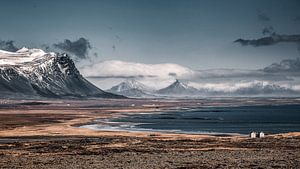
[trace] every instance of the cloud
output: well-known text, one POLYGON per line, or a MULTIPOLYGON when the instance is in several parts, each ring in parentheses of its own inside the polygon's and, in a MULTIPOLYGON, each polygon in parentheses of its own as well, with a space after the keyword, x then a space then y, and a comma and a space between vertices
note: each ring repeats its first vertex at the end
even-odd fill
POLYGON ((257 13, 258 11, 257 16, 260 21, 266 22, 271 20, 271 18, 265 13, 259 10, 258 9, 257 13))
POLYGON ((87 59, 88 57, 88 51, 92 48, 89 41, 85 38, 79 38, 78 40, 72 41, 68 39, 65 39, 64 42, 56 43, 58 44, 53 44, 54 47, 63 51, 64 52, 75 55, 77 58, 75 59, 87 59))
POLYGON ((235 43, 239 43, 244 46, 248 46, 248 45, 256 47, 263 46, 267 46, 274 45, 280 43, 294 43, 299 44, 300 42, 300 36, 299 34, 291 35, 282 35, 274 33, 270 36, 257 39, 250 40, 244 39, 238 39, 233 42, 235 43))
POLYGON ((175 74, 179 77, 189 76, 193 74, 195 72, 194 71, 186 67, 181 66, 176 64, 169 63, 161 64, 147 64, 131 62, 127 62, 115 60, 108 60, 110 61, 105 61, 96 63, 92 65, 82 67, 81 70, 82 74, 87 77, 98 76, 102 77, 105 76, 114 77, 112 76, 119 77, 151 77, 170 78, 170 74, 175 74))
POLYGON ((10 40, 4 41, 6 40, 0 40, 0 49, 3 50, 13 52, 17 51, 19 48, 15 46, 14 41, 10 40))
POLYGON ((296 59, 289 59, 283 60, 279 63, 274 63, 269 66, 265 67, 263 70, 264 72, 279 73, 283 72, 298 73, 300 74, 300 59, 298 58, 296 59))
POLYGON ((268 27, 263 28, 262 33, 264 35, 271 35, 275 33, 275 32, 272 26, 268 26, 268 27))
POLYGON ((159 64, 148 64, 132 62, 128 62, 116 60, 108 60, 110 61, 105 61, 94 63, 91 65, 81 67, 80 71, 84 77, 86 77, 93 82, 99 86, 97 87, 105 88, 109 88, 114 85, 126 79, 130 78, 137 79, 142 82, 154 88, 161 88, 166 86, 173 82, 175 78, 182 79, 192 77, 196 71, 180 65, 176 64, 169 63, 159 64), (110 86, 106 85, 105 80, 114 82, 110 86), (176 74, 176 77, 172 76, 176 74))
POLYGON ((293 79, 284 75, 271 73, 262 71, 263 70, 253 70, 233 69, 212 69, 208 70, 200 70, 196 72, 192 78, 193 80, 204 81, 202 82, 221 81, 236 81, 248 79, 249 80, 258 80, 279 81, 289 81, 293 80, 293 79))

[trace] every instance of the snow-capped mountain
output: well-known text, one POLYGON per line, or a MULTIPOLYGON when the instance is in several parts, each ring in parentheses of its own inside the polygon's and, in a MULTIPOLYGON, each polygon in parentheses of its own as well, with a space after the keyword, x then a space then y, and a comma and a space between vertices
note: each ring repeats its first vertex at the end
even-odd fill
POLYGON ((233 94, 238 95, 265 95, 263 96, 270 95, 275 95, 279 96, 286 95, 291 95, 291 96, 299 94, 299 92, 279 85, 266 83, 260 82, 258 82, 246 87, 242 87, 236 90, 233 94))
POLYGON ((81 75, 68 55, 64 54, 50 53, 46 53, 40 49, 31 49, 23 48, 15 52, 11 52, 0 50, 0 97, 3 98, 27 97, 25 98, 40 97, 54 97, 58 98, 65 97, 101 97, 118 98, 123 96, 115 95, 101 90, 89 82, 81 75))
POLYGON ((154 96, 150 93, 153 93, 154 89, 151 88, 133 79, 127 79, 126 81, 122 82, 121 83, 117 85, 112 87, 111 89, 107 90, 109 92, 122 95, 129 97, 152 97, 154 96))
POLYGON ((233 97, 237 96, 240 97, 251 96, 249 97, 258 96, 297 96, 299 95, 299 91, 295 90, 291 87, 264 81, 254 81, 250 82, 243 82, 237 83, 223 84, 219 84, 219 86, 207 86, 203 86, 198 88, 199 94, 201 96, 210 96, 219 97, 228 96, 233 97))
POLYGON ((122 82, 119 84, 115 86, 110 89, 111 90, 118 92, 127 90, 132 89, 137 89, 141 90, 145 92, 152 92, 153 90, 153 89, 133 79, 126 79, 126 81, 122 82))
POLYGON ((191 96, 196 95, 198 94, 198 90, 196 88, 186 85, 188 84, 183 83, 176 79, 176 81, 170 85, 164 88, 157 91, 156 93, 162 95, 166 95, 183 96, 191 96))

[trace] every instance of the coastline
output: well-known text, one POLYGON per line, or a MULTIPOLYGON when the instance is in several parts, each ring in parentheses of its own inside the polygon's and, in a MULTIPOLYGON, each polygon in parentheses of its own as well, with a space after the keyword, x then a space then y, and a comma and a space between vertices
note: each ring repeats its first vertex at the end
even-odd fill
MULTIPOLYGON (((148 132, 167 133, 199 135, 228 136, 239 136, 248 137, 252 131, 262 131, 268 135, 273 135, 292 132, 298 132, 291 128, 281 129, 289 132, 277 132, 281 130, 276 129, 281 126, 276 125, 278 119, 273 119, 274 124, 270 121, 263 122, 260 127, 253 130, 244 131, 242 130, 236 130, 235 128, 245 126, 237 124, 237 127, 227 130, 228 132, 222 132, 222 129, 218 131, 217 130, 213 131, 215 127, 223 126, 223 120, 225 128, 227 122, 234 123, 230 121, 230 117, 228 117, 223 113, 232 112, 237 108, 239 114, 245 111, 253 111, 253 114, 248 114, 248 116, 253 116, 256 114, 260 114, 260 112, 255 112, 255 108, 259 110, 268 108, 273 111, 265 114, 272 113, 275 115, 275 110, 280 112, 287 107, 284 105, 279 106, 281 107, 276 106, 267 107, 263 106, 263 107, 258 106, 248 108, 248 106, 236 107, 216 107, 220 109, 191 108, 177 109, 179 110, 172 109, 158 110, 145 112, 141 111, 136 113, 126 111, 121 113, 116 113, 113 117, 96 119, 86 124, 79 125, 78 128, 85 128, 97 131, 134 132, 148 132), (212 126, 210 131, 204 128, 192 128, 195 127, 199 127, 192 124, 191 123, 206 123, 210 125, 211 122, 218 124, 212 126), (185 118, 190 122, 191 127, 188 127, 183 125, 182 128, 176 127, 186 123, 185 118), (168 123, 167 127, 156 127, 161 125, 164 126, 164 123, 168 123), (275 130, 268 128, 264 128, 266 125, 271 126, 275 130), (219 113, 215 116, 210 116, 211 113, 219 113), (172 124, 172 121, 177 122, 172 124), (205 129, 202 132, 201 129, 205 129)), ((295 113, 295 109, 300 108, 298 106, 293 108, 293 110, 288 110, 282 114, 284 114, 289 117, 293 113, 286 113, 291 111, 295 113)), ((294 125, 294 123, 284 121, 280 122, 284 125, 294 125)), ((250 125, 246 124, 246 128, 254 128, 250 125)), ((238 123, 243 123, 239 119, 238 123)), ((263 117, 269 119, 265 116, 263 117)), ((299 125, 298 130, 299 132, 299 125)))
MULTIPOLYGON (((136 131, 104 130, 96 130, 80 127, 81 126, 95 124, 94 120, 101 119, 106 119, 117 118, 128 115, 145 113, 150 114, 163 112, 180 108, 181 109, 192 108, 199 107, 199 102, 202 102, 200 106, 224 106, 223 102, 196 100, 189 101, 183 100, 154 100, 116 100, 118 105, 123 105, 121 106, 110 106, 104 107, 100 105, 106 104, 111 102, 111 100, 102 100, 81 101, 67 100, 59 100, 49 101, 44 104, 30 105, 36 101, 19 101, 10 100, 10 104, 14 105, 14 108, 0 108, 0 114, 4 119, 7 115, 14 116, 12 115, 23 116, 29 115, 42 118, 35 121, 27 117, 16 119, 11 119, 11 122, 5 126, 5 120, 3 120, 4 126, 0 126, 0 137, 29 136, 76 136, 80 135, 85 136, 103 136, 107 135, 134 136, 140 136, 157 135, 173 137, 189 137, 193 138, 198 137, 206 137, 217 136, 219 133, 210 134, 208 133, 181 133, 157 131, 136 131), (12 122, 16 120, 17 124, 19 119, 20 121, 32 120, 32 122, 28 125, 19 125, 12 122), (132 107, 133 102, 137 104, 132 107), (12 127, 12 129, 5 129, 8 127, 12 127), (48 122, 44 119, 48 118, 48 122)), ((276 104, 300 104, 300 100, 296 98, 289 101, 284 98, 276 104)), ((220 133, 221 137, 222 136, 242 137, 248 137, 247 135, 235 133, 220 133)), ((289 133, 279 133, 271 135, 289 135, 289 133)), ((251 100, 250 105, 256 105, 255 101, 251 100)), ((244 100, 240 103, 235 106, 244 105, 244 100)), ((226 98, 226 105, 231 103, 226 98)), ((270 99, 272 104, 273 99, 270 99)))
MULTIPOLYGON (((91 113, 91 110, 84 110, 76 111, 76 115, 74 114, 74 110, 63 110, 63 113, 56 110, 47 110, 45 113, 45 110, 32 110, 26 111, 26 114, 31 114, 35 115, 37 114, 47 116, 47 115, 54 116, 52 115, 68 116, 72 116, 72 119, 64 120, 57 122, 59 123, 41 124, 37 124, 30 126, 17 127, 13 129, 4 130, 0 130, 0 138, 13 137, 18 137, 41 136, 83 136, 87 137, 104 136, 120 136, 143 137, 147 137, 152 134, 153 135, 166 138, 166 137, 173 138, 195 138, 212 137, 211 135, 199 134, 200 135, 188 134, 171 133, 153 132, 140 132, 118 131, 98 131, 85 128, 79 128, 78 126, 91 123, 94 120, 102 118, 117 117, 119 112, 129 111, 132 113, 136 112, 145 111, 151 112, 155 109, 143 109, 127 110, 123 109, 122 111, 112 110, 114 111, 109 110, 101 111, 101 113, 91 113)), ((0 110, 0 114, 22 114, 25 110, 0 110)))
POLYGON ((112 117, 106 118, 95 119, 85 124, 76 125, 77 127, 82 128, 88 129, 96 131, 104 131, 119 132, 140 133, 149 133, 150 136, 153 133, 159 133, 160 135, 167 134, 176 134, 197 135, 201 135, 218 136, 222 136, 226 137, 235 136, 247 137, 248 135, 247 134, 233 133, 225 133, 209 132, 193 131, 189 132, 187 131, 179 130, 173 129, 175 130, 154 129, 150 129, 138 127, 135 127, 144 123, 119 122, 112 121, 115 119, 123 118, 127 118, 128 116, 138 114, 136 115, 149 114, 161 114, 168 111, 169 110, 165 110, 163 111, 158 111, 152 112, 150 111, 146 113, 144 112, 133 113, 131 112, 116 114, 112 117))
MULTIPOLYGON (((184 133, 157 131, 131 131, 109 130, 95 130, 87 128, 79 127, 81 126, 90 124, 94 124, 93 120, 94 121, 98 119, 105 119, 116 118, 124 115, 124 111, 127 114, 131 114, 143 112, 147 113, 151 113, 160 112, 165 110, 149 108, 139 108, 135 109, 129 108, 131 109, 120 109, 93 110, 89 109, 85 110, 81 109, 82 110, 64 110, 62 109, 58 111, 57 109, 51 110, 26 110, 25 114, 29 114, 43 116, 53 116, 54 118, 59 120, 57 122, 46 124, 37 124, 26 126, 5 130, 1 129, 0 132, 0 138, 11 137, 17 137, 40 136, 87 136, 85 137, 94 136, 123 136, 144 137, 148 137, 151 135, 156 137, 183 138, 195 138, 218 137, 247 138, 249 135, 224 133, 219 134, 189 133, 184 133), (65 117, 70 119, 64 119, 65 117), (96 113, 95 111, 100 111, 96 113), (61 117, 62 119, 58 118, 61 117)), ((0 110, 0 115, 17 115, 24 114, 24 110, 14 109, 16 110, 6 109, 0 110)), ((300 132, 290 132, 286 133, 281 133, 269 135, 270 136, 299 136, 300 132)))

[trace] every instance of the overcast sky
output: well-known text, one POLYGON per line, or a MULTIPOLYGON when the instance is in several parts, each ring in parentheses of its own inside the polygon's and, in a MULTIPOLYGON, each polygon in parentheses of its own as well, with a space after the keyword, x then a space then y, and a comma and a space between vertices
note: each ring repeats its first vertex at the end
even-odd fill
POLYGON ((262 30, 267 27, 272 27, 277 34, 300 34, 300 0, 294 0, 85 0, 0 0, 0 40, 14 40, 20 46, 36 47, 42 44, 51 44, 60 42, 65 39, 76 40, 83 37, 89 40, 93 48, 90 54, 97 52, 101 60, 119 60, 146 63, 175 63, 195 69, 228 68, 259 69, 274 62, 278 62, 283 59, 294 59, 300 56, 297 44, 288 44, 282 43, 275 45, 258 47, 244 46, 232 42, 239 38, 248 39, 256 39, 266 36, 262 34, 262 30))

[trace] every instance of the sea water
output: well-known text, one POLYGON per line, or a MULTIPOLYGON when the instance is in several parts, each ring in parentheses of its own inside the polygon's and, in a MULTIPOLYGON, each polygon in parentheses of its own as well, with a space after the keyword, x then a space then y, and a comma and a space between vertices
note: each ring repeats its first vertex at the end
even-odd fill
POLYGON ((85 126, 84 127, 102 130, 136 131, 154 131, 165 132, 205 134, 248 134, 253 131, 259 132, 262 131, 265 133, 270 134, 292 132, 300 132, 300 105, 265 105, 261 106, 252 106, 230 107, 211 107, 185 108, 163 112, 132 114, 128 114, 119 118, 107 119, 98 119, 101 123, 85 126))

